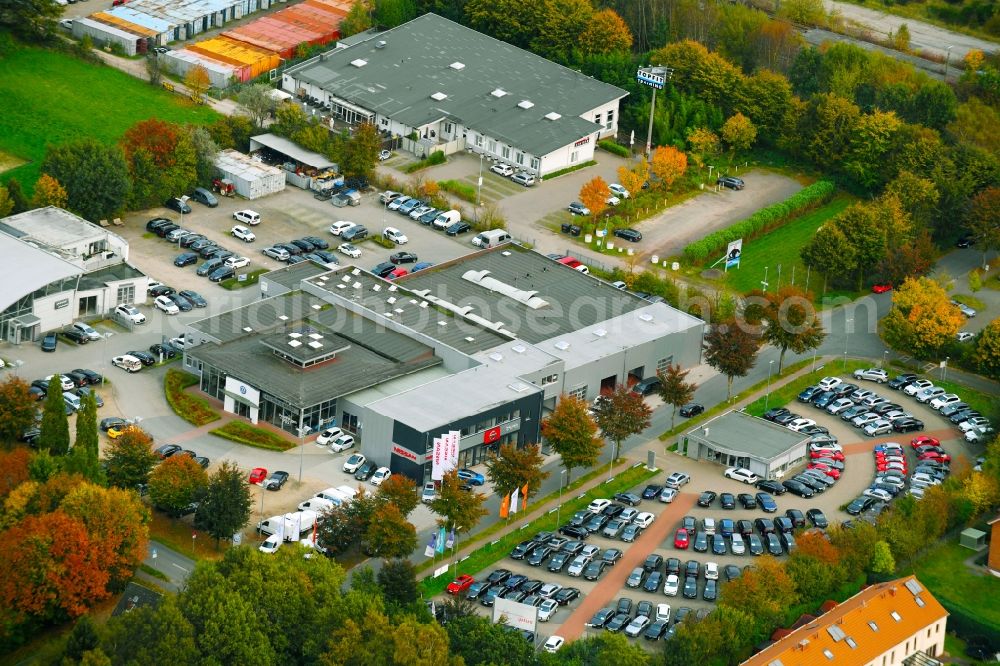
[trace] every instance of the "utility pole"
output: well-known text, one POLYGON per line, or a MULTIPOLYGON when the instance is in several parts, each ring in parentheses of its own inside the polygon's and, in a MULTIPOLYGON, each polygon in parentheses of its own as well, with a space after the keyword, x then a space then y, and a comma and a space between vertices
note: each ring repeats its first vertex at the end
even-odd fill
POLYGON ((666 80, 672 77, 673 69, 659 66, 641 67, 637 72, 637 79, 638 83, 649 86, 653 89, 652 94, 646 146, 646 153, 647 159, 651 159, 652 139, 653 124, 655 105, 656 91, 664 89, 666 80))

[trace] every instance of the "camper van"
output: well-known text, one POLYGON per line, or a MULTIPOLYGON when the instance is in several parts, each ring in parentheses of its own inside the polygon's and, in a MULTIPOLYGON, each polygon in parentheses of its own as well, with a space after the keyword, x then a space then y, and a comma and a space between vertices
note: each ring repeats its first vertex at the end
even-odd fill
POLYGON ((507 231, 502 229, 496 229, 480 233, 472 239, 472 244, 483 249, 491 248, 507 242, 511 241, 511 237, 507 231))
POLYGON ((257 532, 269 536, 282 532, 284 541, 298 541, 302 533, 312 530, 316 523, 317 511, 304 510, 298 512, 274 516, 257 524, 257 532))

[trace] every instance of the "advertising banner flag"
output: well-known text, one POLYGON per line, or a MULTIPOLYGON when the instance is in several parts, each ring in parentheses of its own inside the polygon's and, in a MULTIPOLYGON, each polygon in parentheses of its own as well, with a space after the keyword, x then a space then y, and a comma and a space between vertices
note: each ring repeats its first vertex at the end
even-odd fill
POLYGON ((510 511, 510 501, 511 499, 509 495, 505 495, 501 503, 499 516, 502 518, 508 518, 510 511))
POLYGON ((528 484, 525 484, 521 489, 521 493, 523 500, 523 505, 522 510, 527 510, 527 500, 528 496, 529 488, 528 484))
POLYGON ((725 260, 725 266, 726 270, 731 267, 739 267, 741 258, 742 246, 743 239, 741 238, 730 242, 727 247, 727 254, 725 260))
POLYGON ((437 481, 441 481, 444 474, 442 463, 444 455, 444 446, 442 438, 434 438, 432 452, 432 480, 437 481))
POLYGON ((453 548, 455 541, 455 532, 453 527, 447 537, 445 548, 453 548))
POLYGON ((518 510, 519 489, 515 489, 512 494, 511 499, 510 512, 516 514, 518 510))
POLYGON ((438 438, 434 438, 432 452, 432 480, 440 481, 447 472, 457 468, 458 464, 460 431, 451 431, 438 438))
POLYGON ((428 545, 425 549, 425 557, 432 557, 436 551, 437 539, 437 532, 432 533, 430 541, 428 545))
POLYGON ((443 553, 445 549, 446 531, 444 527, 439 528, 437 543, 437 553, 443 553))

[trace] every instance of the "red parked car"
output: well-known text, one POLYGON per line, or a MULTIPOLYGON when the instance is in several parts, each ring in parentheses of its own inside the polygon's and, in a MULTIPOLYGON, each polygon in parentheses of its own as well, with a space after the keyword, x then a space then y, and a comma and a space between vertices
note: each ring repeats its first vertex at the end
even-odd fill
POLYGON ((475 581, 474 577, 464 574, 459 576, 447 586, 446 590, 448 594, 456 595, 468 589, 475 581))
POLYGON ((911 440, 911 446, 915 449, 921 446, 939 446, 940 443, 938 439, 925 435, 921 435, 911 440))
POLYGON ((248 480, 250 484, 262 484, 267 476, 267 470, 264 468, 257 467, 259 468, 254 468, 251 472, 248 480))
POLYGON ((840 478, 840 471, 827 465, 823 464, 810 464, 808 467, 812 469, 816 469, 823 472, 828 476, 836 480, 840 478))
POLYGON ((674 547, 680 549, 688 549, 690 542, 689 532, 685 528, 680 528, 675 532, 674 547))
POLYGON ((840 462, 845 460, 844 452, 829 450, 810 451, 810 458, 815 459, 826 458, 840 462))
POLYGON ((930 460, 945 463, 951 463, 951 456, 946 453, 942 453, 934 451, 927 451, 918 456, 918 461, 930 460))
POLYGON ((892 290, 893 288, 892 284, 888 283, 877 283, 872 286, 872 293, 878 294, 885 293, 892 290))

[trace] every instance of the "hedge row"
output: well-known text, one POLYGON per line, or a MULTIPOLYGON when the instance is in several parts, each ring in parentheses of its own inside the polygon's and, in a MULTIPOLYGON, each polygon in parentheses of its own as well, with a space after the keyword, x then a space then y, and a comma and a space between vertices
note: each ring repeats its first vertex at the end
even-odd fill
POLYGON ((597 161, 591 160, 547 174, 542 177, 542 180, 548 180, 588 167, 596 165, 597 161))
POLYGON ((440 188, 468 202, 475 203, 477 199, 477 192, 476 187, 470 184, 454 180, 443 180, 437 182, 440 188))
POLYGON ((164 384, 165 393, 168 403, 177 415, 196 426, 202 426, 219 419, 221 415, 212 408, 205 398, 186 392, 186 388, 199 382, 198 376, 175 369, 169 369, 165 375, 164 384))
POLYGON ((285 451, 293 448, 296 444, 280 436, 265 430, 240 421, 231 421, 224 426, 211 430, 211 434, 239 443, 259 448, 278 451, 285 451))
POLYGON ((405 168, 405 172, 409 174, 431 166, 442 164, 446 161, 446 155, 441 151, 433 151, 427 158, 411 164, 405 168))
POLYGON ((606 151, 624 158, 630 157, 630 151, 628 147, 621 145, 610 139, 606 139, 598 142, 598 146, 606 151))
POLYGON ((699 263, 711 258, 719 258, 729 242, 742 238, 747 241, 760 236, 783 225, 805 210, 825 203, 834 194, 835 186, 831 181, 822 180, 810 185, 786 200, 761 209, 748 218, 711 234, 685 247, 683 251, 684 258, 693 263, 699 263))

